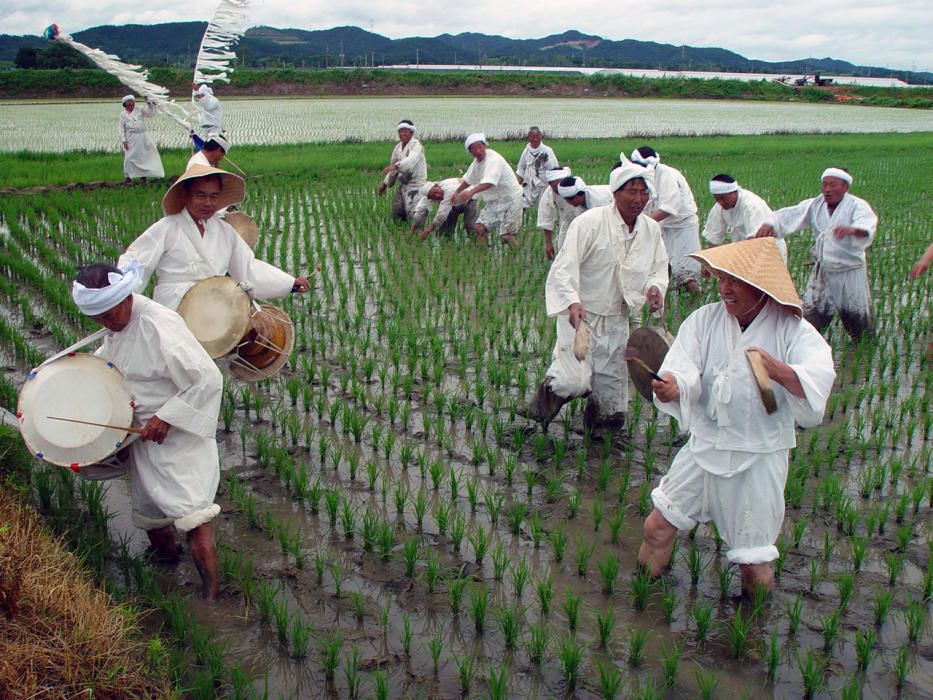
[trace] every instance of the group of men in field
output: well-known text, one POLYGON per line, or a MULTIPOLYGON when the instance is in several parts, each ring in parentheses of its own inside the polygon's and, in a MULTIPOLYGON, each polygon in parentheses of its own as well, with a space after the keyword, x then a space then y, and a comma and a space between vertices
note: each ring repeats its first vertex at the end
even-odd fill
MULTIPOLYGON (((652 384, 655 404, 688 432, 689 438, 652 494, 654 509, 646 520, 638 561, 652 576, 660 575, 669 563, 676 532, 712 520, 729 548, 726 556, 741 569, 743 594, 773 587, 772 561, 779 556, 775 544, 784 516, 783 493, 796 425, 811 427, 820 424, 835 375, 831 350, 820 333, 837 314, 854 342, 873 334, 865 252, 875 236, 877 217, 866 201, 848 193, 854 177, 843 168, 829 167, 820 176, 821 194, 774 212, 763 199, 723 172, 709 179, 709 192, 715 202, 701 233, 709 248, 702 250, 696 202, 684 175, 666 164, 650 145, 619 156, 606 185, 590 185, 558 164, 554 151, 541 142, 541 131, 534 127, 515 172, 480 133, 469 136, 464 145, 474 160, 464 175, 437 183, 411 182, 412 213, 425 211, 424 197, 442 203, 441 216, 481 198, 486 207, 466 220, 480 242, 488 243, 488 231, 497 226, 503 242, 516 246, 524 209, 537 206, 537 227, 544 231, 546 257, 552 261, 545 286, 546 311, 557 320, 557 340, 548 370, 528 408, 529 417, 545 425, 574 397, 587 396, 583 430, 623 431, 628 407, 628 380, 625 353, 631 323, 661 312, 670 281, 687 293, 700 292, 701 271, 716 278, 721 301, 703 306, 685 319, 652 384), (786 266, 785 237, 806 227, 814 230, 813 268, 801 301, 786 266), (776 410, 765 409, 746 356, 748 350, 756 352, 773 387, 776 410)), ((414 125, 402 121, 392 163, 403 169, 400 147, 413 141, 414 125)), ((921 275, 933 257, 932 248, 913 272, 921 275)), ((427 172, 419 143, 419 174, 427 172)))

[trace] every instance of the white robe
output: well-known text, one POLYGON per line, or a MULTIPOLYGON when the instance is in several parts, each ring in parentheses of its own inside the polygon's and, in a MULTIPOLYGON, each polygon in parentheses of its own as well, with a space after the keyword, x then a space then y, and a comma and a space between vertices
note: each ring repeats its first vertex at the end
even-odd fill
POLYGON ((835 313, 839 314, 849 333, 857 339, 863 331, 872 329, 871 298, 868 282, 865 252, 874 239, 878 221, 877 215, 866 201, 846 193, 831 215, 822 196, 802 201, 798 205, 781 209, 773 213, 770 222, 777 238, 781 238, 807 227, 813 229, 814 239, 812 255, 815 262, 803 298, 805 315, 819 325, 826 325, 835 313), (868 232, 867 237, 849 236, 838 239, 832 231, 839 226, 851 226, 868 232))
MULTIPOLYGON (((753 237, 762 224, 767 223, 772 217, 772 211, 765 201, 755 193, 740 187, 737 192, 736 204, 730 209, 724 209, 718 202, 714 204, 708 215, 702 237, 714 246, 744 240, 753 237)), ((786 262, 786 243, 778 238, 777 243, 782 257, 786 262)))
POLYGON ((548 170, 556 169, 560 167, 556 156, 552 148, 542 143, 536 148, 532 148, 531 143, 526 143, 518 162, 516 173, 523 181, 522 187, 524 194, 524 202, 526 207, 535 206, 540 199, 542 193, 547 186, 546 174, 548 170))
POLYGON ((474 160, 464 175, 463 180, 470 186, 489 183, 492 187, 477 194, 474 199, 484 202, 484 206, 476 222, 489 230, 498 229, 499 236, 516 235, 521 227, 523 207, 523 190, 510 166, 502 156, 492 149, 487 149, 483 161, 474 160))
POLYGON ((721 535, 730 546, 729 560, 742 564, 765 563, 778 557, 774 542, 779 533, 784 511, 783 491, 790 449, 796 445, 795 424, 809 428, 820 424, 835 375, 830 347, 813 326, 770 300, 744 332, 720 302, 703 306, 685 319, 658 373, 675 376, 681 394, 679 402, 654 401, 659 410, 673 416, 692 436, 678 454, 670 470, 652 494, 654 504, 669 522, 682 530, 699 521, 714 520, 721 535), (767 415, 744 352, 749 347, 760 347, 795 370, 806 397, 797 398, 772 381, 778 411, 767 415))
POLYGON ((202 137, 206 139, 208 136, 223 133, 222 124, 222 108, 219 99, 212 95, 206 95, 195 100, 199 110, 199 121, 202 137))
MULTIPOLYGON (((437 211, 431 221, 431 225, 438 227, 445 223, 453 208, 452 198, 463 181, 459 178, 446 178, 435 183, 443 191, 443 199, 437 203, 437 211)), ((436 202, 425 195, 417 197, 414 208, 413 221, 419 226, 426 220, 432 206, 436 202)))
POLYGON ((632 231, 623 221, 615 205, 611 204, 584 212, 571 223, 564 244, 551 266, 546 283, 546 306, 548 315, 557 315, 558 338, 547 373, 552 391, 565 399, 592 391, 602 418, 628 410, 628 374, 622 352, 628 339, 629 313, 638 318, 649 287, 656 286, 663 297, 668 286, 667 259, 657 222, 644 215, 639 216, 632 231), (583 362, 576 360, 572 349, 574 332, 569 323, 567 310, 572 303, 581 303, 585 309, 592 332, 590 353, 583 362))
POLYGON ((697 261, 687 256, 700 250, 699 237, 699 223, 696 203, 689 185, 681 172, 660 162, 648 169, 652 175, 656 194, 649 202, 645 210, 646 215, 662 210, 670 215, 660 222, 665 246, 670 259, 672 275, 676 284, 682 285, 691 280, 698 280, 700 272, 700 267, 697 261))
POLYGON ((96 354, 110 361, 123 374, 124 382, 135 403, 134 426, 141 427, 154 415, 171 425, 163 444, 138 440, 131 445, 131 490, 134 524, 145 529, 159 528, 173 523, 181 531, 186 532, 212 520, 221 510, 213 501, 219 481, 219 458, 215 436, 222 395, 222 377, 219 370, 176 313, 140 295, 134 295, 131 319, 123 331, 108 334, 96 354))
POLYGON ((128 178, 151 177, 164 178, 164 169, 158 152, 146 128, 145 119, 154 116, 158 110, 152 105, 145 104, 136 106, 132 112, 128 112, 124 109, 121 113, 119 131, 121 144, 126 143, 128 148, 124 151, 124 177, 128 178))
POLYGON ((580 212, 561 197, 548 186, 542 193, 538 202, 536 227, 546 231, 557 232, 558 236, 555 242, 555 249, 559 250, 567 229, 572 221, 580 212))
POLYGON ((394 147, 390 159, 390 165, 396 165, 396 170, 385 175, 383 181, 384 187, 389 188, 398 183, 399 186, 393 197, 392 209, 395 216, 403 220, 413 216, 419 189, 426 181, 427 167, 423 146, 417 138, 413 137, 404 146, 400 140, 394 147))
POLYGON ((151 226, 136 239, 119 258, 118 267, 138 258, 144 268, 144 276, 138 291, 143 291, 154 273, 158 279, 153 295, 154 300, 174 310, 190 287, 208 277, 228 274, 259 299, 270 299, 283 297, 289 294, 295 281, 294 277, 269 264, 255 258, 253 252, 232 227, 216 215, 204 222, 205 231, 202 237, 193 219, 185 208, 181 213, 165 217, 151 226))
POLYGON ((195 165, 208 167, 212 167, 203 150, 199 150, 190 157, 186 166, 186 171, 195 165))

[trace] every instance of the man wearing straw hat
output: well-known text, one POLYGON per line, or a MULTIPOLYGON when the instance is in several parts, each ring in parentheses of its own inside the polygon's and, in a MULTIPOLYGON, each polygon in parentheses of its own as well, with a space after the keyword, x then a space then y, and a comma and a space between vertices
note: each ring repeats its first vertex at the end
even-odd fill
POLYGON ((389 165, 383 170, 384 178, 378 189, 378 195, 382 196, 387 189, 398 183, 398 187, 392 200, 392 214, 394 218, 404 221, 412 216, 419 190, 426 180, 427 166, 423 147, 419 139, 414 137, 416 128, 412 120, 404 119, 397 124, 396 129, 399 139, 392 152, 389 165))
POLYGON ((462 182, 459 177, 442 179, 441 181, 428 181, 419 188, 409 234, 425 224, 433 201, 438 204, 436 214, 420 234, 420 238, 424 240, 435 230, 439 228, 441 232, 448 233, 454 230, 458 218, 462 216, 465 230, 471 231, 477 216, 477 210, 476 203, 471 200, 462 205, 453 206, 453 196, 462 182))
POLYGON ((779 556, 775 544, 784 516, 784 491, 790 450, 795 446, 795 423, 807 428, 820 424, 835 375, 830 347, 815 328, 802 317, 802 305, 773 239, 749 239, 692 254, 717 278, 721 301, 701 307, 684 321, 658 372, 662 380, 653 382, 656 406, 689 431, 690 436, 651 495, 655 508, 646 520, 638 561, 652 576, 659 576, 669 563, 677 530, 690 530, 699 522, 713 521, 729 548, 726 557, 740 568, 744 595, 753 596, 757 588, 772 589, 773 575, 770 563, 779 556), (755 352, 767 377, 764 388, 756 380, 747 351, 755 352))
POLYGON ((547 372, 528 408, 528 417, 545 424, 555 417, 563 404, 577 396, 589 395, 584 415, 584 427, 589 430, 601 427, 611 431, 624 429, 628 400, 628 374, 623 352, 628 340, 630 315, 640 318, 643 305, 653 312, 661 308, 668 283, 668 261, 658 224, 642 213, 649 199, 650 186, 643 167, 628 162, 611 173, 609 185, 614 203, 584 212, 571 223, 564 243, 551 266, 546 283, 545 295, 547 314, 557 317, 557 340, 547 372), (590 331, 590 349, 579 358, 574 349, 576 334, 585 332, 590 331))
POLYGON ((555 244, 553 236, 555 227, 558 233, 558 248, 566 233, 567 228, 576 214, 565 200, 557 194, 557 189, 561 180, 571 175, 571 169, 567 167, 551 169, 545 175, 547 185, 540 197, 538 203, 536 226, 544 231, 545 237, 545 252, 548 260, 553 260, 556 254, 555 244))
POLYGON ((865 252, 873 240, 878 220, 877 215, 866 201, 848 193, 854 177, 842 168, 829 167, 821 175, 821 195, 777 211, 755 234, 760 237, 775 236, 779 239, 809 226, 814 232, 813 258, 814 264, 804 295, 803 316, 821 331, 838 315, 850 337, 856 342, 874 334, 865 252))
POLYGON ((485 133, 473 133, 466 138, 464 144, 467 151, 474 159, 463 177, 463 181, 453 199, 455 205, 464 204, 475 197, 483 201, 484 206, 473 228, 479 244, 488 244, 488 230, 498 230, 501 241, 511 246, 518 246, 517 234, 522 225, 523 205, 523 192, 515 174, 505 159, 497 152, 488 148, 485 133))
POLYGON ((151 226, 131 244, 117 262, 121 266, 132 260, 139 260, 143 267, 138 291, 143 290, 154 272, 158 279, 153 295, 154 300, 174 310, 190 287, 208 277, 227 274, 258 299, 271 299, 283 297, 293 291, 303 293, 308 291, 309 283, 305 277, 294 277, 271 265, 255 258, 253 252, 232 227, 216 215, 219 210, 242 201, 246 189, 242 178, 222 170, 196 165, 187 170, 172 186, 163 198, 163 210, 166 216, 151 226))
POLYGON ((207 167, 217 168, 228 152, 230 147, 229 141, 222 134, 217 133, 209 135, 202 149, 193 154, 189 160, 186 167, 186 171, 195 165, 199 165, 207 167))
POLYGON ((155 552, 176 561, 182 552, 175 541, 172 526, 186 534, 193 559, 202 578, 204 596, 211 600, 217 596, 218 588, 214 527, 212 521, 221 510, 214 500, 219 480, 219 458, 215 436, 222 395, 222 377, 218 368, 176 313, 135 292, 143 275, 137 260, 118 268, 103 263, 82 268, 73 284, 72 297, 81 311, 109 330, 96 354, 111 362, 122 374, 127 389, 134 401, 134 422, 142 427, 141 439, 130 445, 132 515, 135 526, 145 529, 155 552))

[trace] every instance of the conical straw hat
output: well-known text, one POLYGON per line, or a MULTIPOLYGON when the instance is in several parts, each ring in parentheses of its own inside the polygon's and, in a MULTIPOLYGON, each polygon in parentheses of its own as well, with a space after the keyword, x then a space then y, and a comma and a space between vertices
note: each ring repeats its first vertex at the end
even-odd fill
POLYGON ((764 237, 744 240, 704 250, 690 255, 713 270, 726 273, 749 284, 767 295, 790 312, 798 316, 802 316, 802 304, 786 266, 781 256, 774 237, 764 237))
POLYGON ((217 208, 219 210, 242 201, 245 194, 245 184, 242 178, 234 174, 220 169, 202 165, 192 165, 186 172, 182 174, 170 188, 163 199, 163 210, 166 215, 179 214, 185 208, 185 194, 182 184, 186 181, 215 174, 220 176, 222 184, 217 208))

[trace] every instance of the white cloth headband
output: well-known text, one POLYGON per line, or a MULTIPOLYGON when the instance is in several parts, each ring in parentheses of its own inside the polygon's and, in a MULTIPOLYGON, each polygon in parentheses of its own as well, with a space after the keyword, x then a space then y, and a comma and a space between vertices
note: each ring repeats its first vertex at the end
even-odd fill
POLYGON ((853 177, 846 171, 835 167, 829 167, 821 174, 821 181, 828 177, 833 177, 845 181, 848 185, 852 185, 853 181, 853 177))
POLYGON ((135 291, 142 279, 143 268, 139 260, 132 260, 122 269, 120 274, 112 272, 108 274, 109 286, 101 288, 88 288, 76 281, 72 285, 72 297, 81 312, 89 316, 97 316, 106 312, 118 305, 135 291))
POLYGON ((485 134, 481 132, 477 132, 469 135, 465 140, 464 145, 465 145, 465 149, 469 152, 470 147, 474 144, 478 142, 487 143, 485 134))
POLYGON ((736 181, 730 182, 725 182, 718 180, 710 180, 709 187, 711 195, 722 195, 739 191, 739 185, 736 181))
POLYGON ((396 131, 403 129, 406 129, 414 132, 417 130, 413 124, 406 122, 399 122, 396 127, 396 131))
POLYGON ((630 160, 633 162, 645 166, 654 166, 660 163, 660 158, 658 155, 646 157, 642 155, 637 148, 631 153, 630 160))
POLYGON ((652 173, 648 171, 642 166, 631 162, 627 162, 612 171, 609 180, 610 191, 614 193, 625 185, 630 180, 641 178, 645 182, 649 192, 649 196, 653 198, 655 193, 652 173))
POLYGON ((568 167, 563 168, 548 170, 545 176, 548 183, 561 180, 571 175, 571 169, 568 167))
POLYGON ((201 84, 194 94, 204 96, 209 96, 213 95, 213 91, 211 87, 205 84, 201 84))
POLYGON ((419 188, 418 195, 426 197, 428 195, 435 185, 435 183, 431 181, 427 181, 419 188))
POLYGON ((582 182, 580 178, 574 178, 574 183, 570 186, 559 185, 557 191, 559 195, 564 198, 571 198, 584 191, 585 186, 582 182))
POLYGON ((128 101, 135 101, 135 96, 131 94, 124 96, 121 100, 121 104, 125 105, 128 101))

